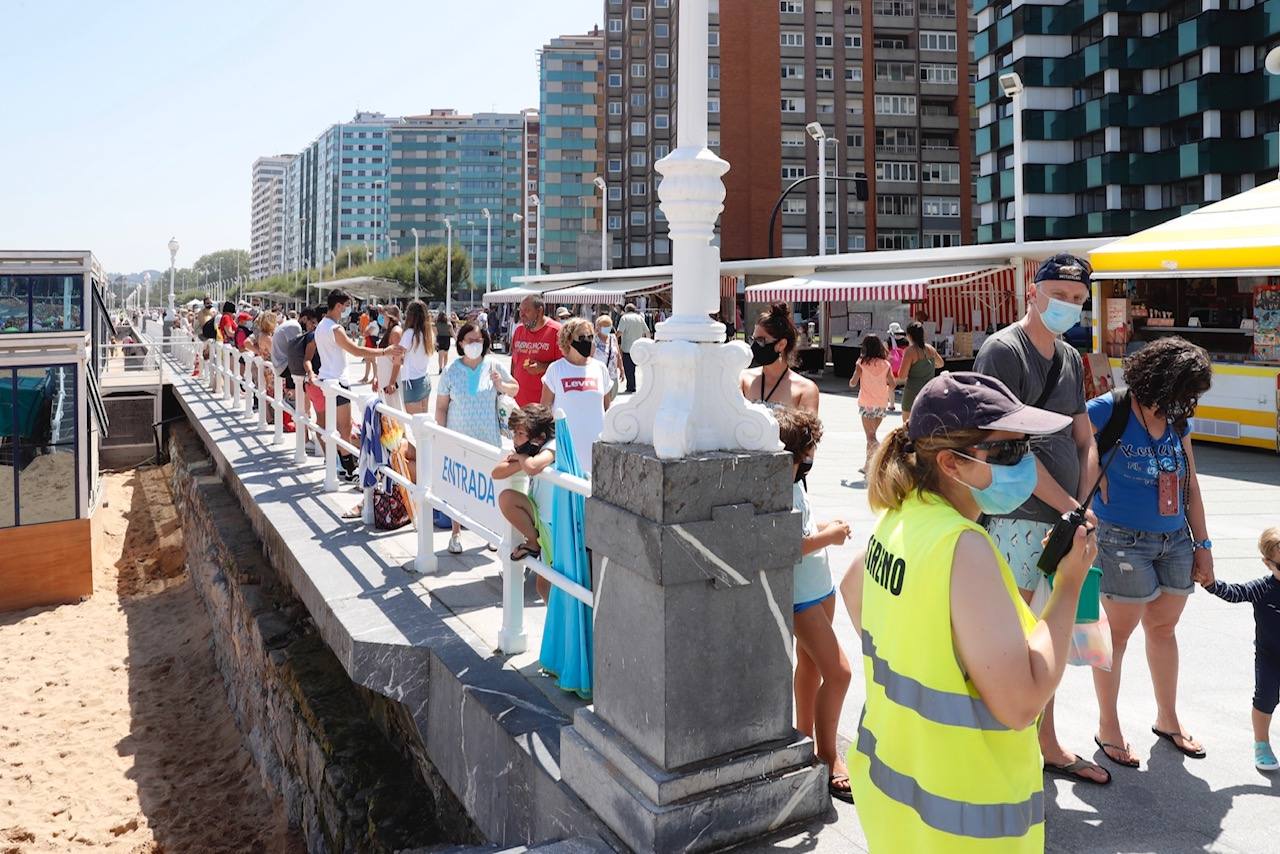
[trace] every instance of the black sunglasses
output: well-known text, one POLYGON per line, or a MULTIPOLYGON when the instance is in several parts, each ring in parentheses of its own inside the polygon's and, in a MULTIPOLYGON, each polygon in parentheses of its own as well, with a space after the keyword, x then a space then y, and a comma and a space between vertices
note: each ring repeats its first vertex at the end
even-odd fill
POLYGON ((763 346, 775 345, 779 339, 771 340, 760 337, 755 337, 751 339, 751 343, 757 344, 763 346))
POLYGON ((986 462, 996 465, 1013 465, 1017 463, 1031 451, 1031 443, 1029 439, 1018 439, 989 441, 977 443, 968 447, 972 450, 979 450, 987 452, 986 462))

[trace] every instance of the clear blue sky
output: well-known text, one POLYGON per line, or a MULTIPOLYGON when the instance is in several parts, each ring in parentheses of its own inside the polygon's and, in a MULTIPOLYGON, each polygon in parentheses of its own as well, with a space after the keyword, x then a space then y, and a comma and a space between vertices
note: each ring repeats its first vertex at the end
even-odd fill
POLYGON ((250 165, 257 156, 300 151, 327 125, 349 119, 357 108, 401 116, 449 106, 462 111, 515 111, 538 104, 536 50, 556 35, 585 32, 601 22, 604 0, 396 0, 366 4, 325 0, 222 0, 212 3, 147 0, 2 0, 5 40, 0 63, 0 249, 92 249, 109 271, 122 272, 168 267, 168 237, 180 240, 179 265, 191 264, 200 254, 223 248, 249 248, 250 165))

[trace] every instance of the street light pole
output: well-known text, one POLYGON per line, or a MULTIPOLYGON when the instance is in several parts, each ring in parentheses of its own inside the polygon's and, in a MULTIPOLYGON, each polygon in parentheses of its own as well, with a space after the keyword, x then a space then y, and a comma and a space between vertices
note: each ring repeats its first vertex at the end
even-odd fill
POLYGON ((543 270, 542 263, 542 235, 543 231, 542 226, 543 217, 541 209, 541 202, 540 197, 536 194, 530 194, 529 199, 537 213, 536 232, 536 238, 535 267, 537 275, 541 275, 543 270))
POLYGON ((818 146, 819 200, 819 255, 825 255, 827 250, 826 233, 826 208, 825 204, 826 192, 825 157, 827 137, 823 128, 818 122, 811 122, 807 126, 808 133, 818 146))
POLYGON ((1023 159, 1022 114, 1024 87, 1019 75, 1013 72, 1000 75, 999 82, 1005 96, 1011 98, 1013 115, 1014 181, 1014 201, 1015 243, 1020 244, 1024 241, 1024 209, 1025 203, 1023 189, 1023 159))
POLYGON ((491 268, 491 251, 492 247, 491 220, 491 211, 487 208, 482 208, 482 214, 486 222, 486 293, 490 293, 492 289, 491 268))
POLYGON ((175 285, 176 255, 179 249, 179 244, 175 238, 172 237, 168 243, 168 247, 171 258, 168 303, 169 318, 171 323, 176 319, 175 292, 175 285))
MULTIPOLYGON (((1280 75, 1280 45, 1269 51, 1264 60, 1264 67, 1267 73, 1274 75, 1280 75)), ((1278 133, 1278 166, 1280 166, 1280 133, 1278 133)))
MULTIPOLYGON (((840 215, 841 211, 840 194, 841 183, 839 177, 841 161, 839 155, 839 139, 830 136, 826 141, 833 147, 833 176, 834 182, 832 190, 834 199, 833 209, 834 213, 834 222, 833 226, 835 246, 835 254, 840 254, 843 250, 840 237, 840 215)), ((821 184, 825 185, 825 175, 821 184)))
POLYGON ((149 313, 150 307, 150 297, 151 277, 150 273, 144 273, 144 289, 143 302, 144 314, 149 313))
POLYGON ((608 270, 609 259, 608 255, 609 237, 607 225, 607 184, 603 176, 597 176, 592 183, 601 191, 601 267, 602 271, 608 270))
POLYGON ((419 232, 417 228, 413 228, 412 231, 414 239, 414 299, 417 300, 420 296, 419 271, 419 232))
POLYGON ((449 218, 445 217, 444 221, 447 233, 446 266, 446 301, 445 310, 447 319, 452 317, 452 226, 449 218))

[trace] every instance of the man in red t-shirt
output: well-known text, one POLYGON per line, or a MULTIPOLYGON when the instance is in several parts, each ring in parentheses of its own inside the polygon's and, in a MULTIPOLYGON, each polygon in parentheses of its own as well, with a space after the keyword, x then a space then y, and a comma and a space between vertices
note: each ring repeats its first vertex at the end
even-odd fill
POLYGON ((512 375, 520 387, 516 399, 518 406, 540 403, 542 396, 542 378, 548 366, 562 357, 558 343, 560 324, 546 319, 544 302, 540 296, 530 295, 521 302, 519 310, 520 323, 513 334, 511 353, 512 375))

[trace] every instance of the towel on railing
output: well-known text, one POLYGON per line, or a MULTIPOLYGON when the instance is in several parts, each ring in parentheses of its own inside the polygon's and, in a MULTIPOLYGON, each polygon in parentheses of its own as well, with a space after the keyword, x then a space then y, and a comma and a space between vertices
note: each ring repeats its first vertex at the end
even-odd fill
POLYGON ((383 420, 375 406, 371 405, 366 408, 362 419, 360 453, 358 461, 361 485, 365 488, 379 487, 378 467, 388 464, 391 455, 383 443, 383 420))

